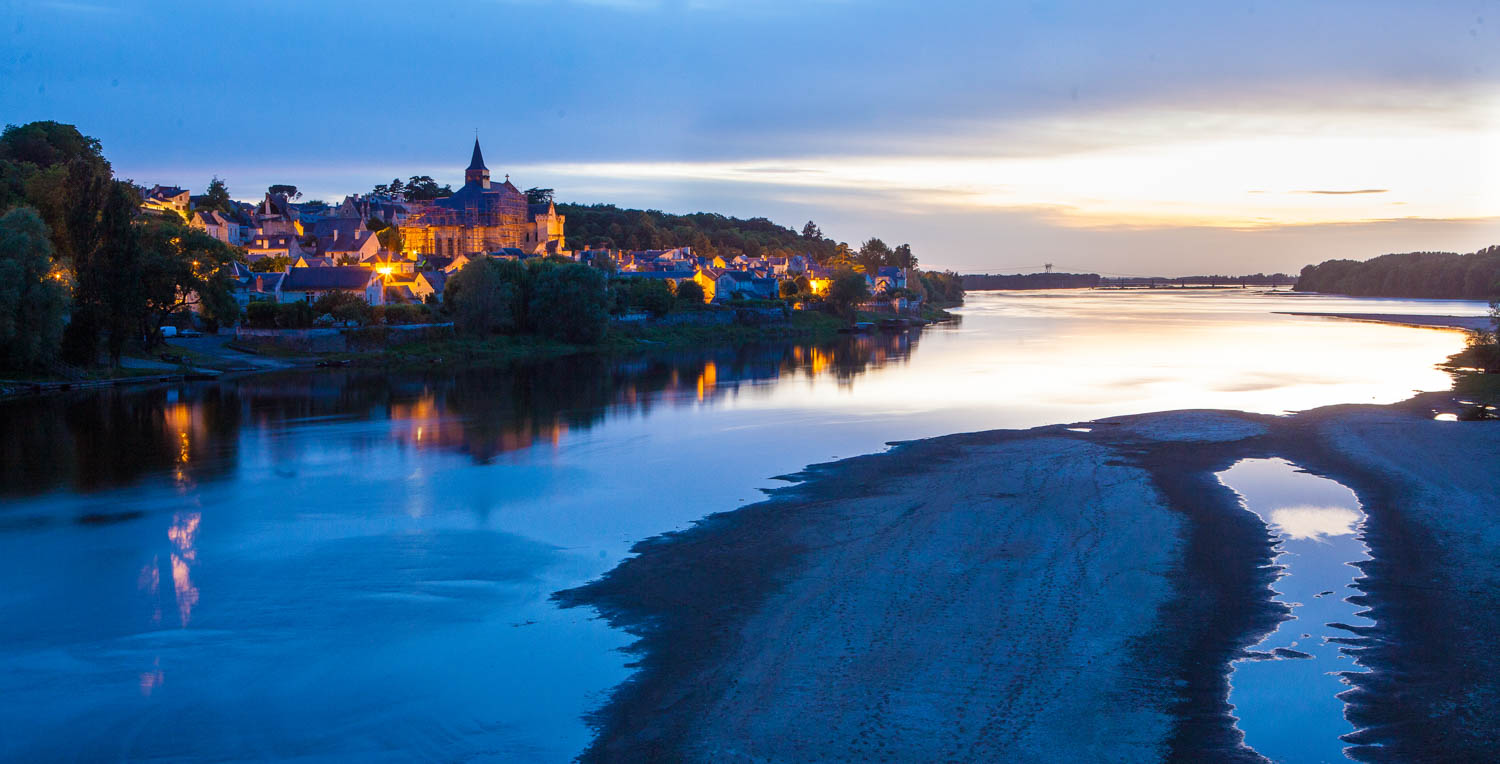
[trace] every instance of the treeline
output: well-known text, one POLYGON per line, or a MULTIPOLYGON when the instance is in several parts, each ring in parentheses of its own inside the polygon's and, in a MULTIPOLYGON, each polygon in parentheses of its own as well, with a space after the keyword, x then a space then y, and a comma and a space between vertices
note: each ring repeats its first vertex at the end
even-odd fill
POLYGON ((1091 288, 1099 286, 1101 278, 1100 274, 1046 273, 1008 275, 994 274, 966 274, 962 276, 962 285, 964 289, 975 290, 1002 290, 1091 288))
POLYGON ((132 182, 116 179, 97 139, 82 135, 75 127, 50 121, 7 126, 0 138, 0 269, 0 368, 48 369, 60 361, 75 366, 94 366, 103 350, 116 367, 127 345, 151 342, 169 316, 193 305, 209 320, 227 323, 237 318, 238 308, 232 296, 232 269, 227 266, 239 252, 174 217, 139 216, 140 194, 132 182))
POLYGON ((1500 244, 1469 254, 1441 252, 1419 252, 1383 255, 1366 261, 1332 260, 1304 267, 1294 287, 1295 291, 1333 293, 1360 296, 1463 299, 1490 299, 1500 296, 1500 244))
POLYGON ((634 250, 662 249, 689 246, 701 256, 785 256, 808 254, 819 262, 834 258, 840 244, 823 236, 817 226, 811 222, 800 232, 760 217, 745 219, 704 212, 676 215, 654 210, 624 209, 611 204, 588 205, 565 203, 556 205, 558 212, 566 216, 566 237, 573 247, 634 250))

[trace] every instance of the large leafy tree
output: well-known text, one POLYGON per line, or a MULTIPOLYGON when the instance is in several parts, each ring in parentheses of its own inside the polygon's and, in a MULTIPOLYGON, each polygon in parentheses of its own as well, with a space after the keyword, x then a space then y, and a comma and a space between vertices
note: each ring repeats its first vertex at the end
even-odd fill
POLYGON ((851 269, 843 269, 834 274, 826 299, 840 314, 853 318, 855 306, 869 297, 868 284, 864 275, 851 269))
POLYGON ((514 263, 504 263, 485 258, 469 262, 448 280, 444 293, 445 306, 453 318, 456 330, 462 333, 482 336, 497 333, 510 333, 520 328, 526 274, 520 273, 514 263))
POLYGON ((50 231, 56 257, 74 269, 82 267, 94 249, 101 245, 102 210, 115 182, 110 164, 104 159, 100 142, 79 132, 74 126, 49 121, 7 126, 0 136, 0 210, 22 204, 34 207, 50 231))
POLYGON ((0 368, 43 368, 55 359, 61 339, 69 293, 53 257, 53 248, 45 224, 35 210, 21 206, 0 217, 0 368))
POLYGON ((140 284, 143 301, 138 305, 141 337, 148 340, 154 338, 168 318, 175 313, 196 309, 206 318, 220 324, 232 323, 238 315, 238 307, 233 297, 234 278, 232 264, 238 256, 235 250, 204 232, 186 227, 147 219, 136 226, 140 284))
POLYGON ((452 194, 451 186, 439 186, 431 176, 421 176, 411 176, 405 188, 405 194, 408 199, 416 201, 427 201, 452 194))
POLYGON ((528 318, 539 332, 553 338, 572 343, 593 343, 603 339, 608 325, 609 307, 609 295, 606 286, 606 277, 599 270, 580 264, 568 264, 543 269, 537 274, 530 298, 528 318))
POLYGON ((867 273, 872 273, 878 268, 889 264, 892 256, 892 251, 887 244, 878 238, 871 238, 862 244, 855 258, 855 263, 867 273))
POLYGON ((554 189, 548 188, 531 188, 524 191, 526 197, 529 204, 547 204, 553 202, 554 194, 554 189))
POLYGON ((268 187, 268 192, 272 195, 283 195, 289 200, 299 199, 302 195, 297 186, 288 184, 274 184, 268 187))
POLYGON ((889 265, 905 269, 917 268, 918 263, 917 259, 914 255, 909 244, 903 243, 894 249, 889 259, 889 265))

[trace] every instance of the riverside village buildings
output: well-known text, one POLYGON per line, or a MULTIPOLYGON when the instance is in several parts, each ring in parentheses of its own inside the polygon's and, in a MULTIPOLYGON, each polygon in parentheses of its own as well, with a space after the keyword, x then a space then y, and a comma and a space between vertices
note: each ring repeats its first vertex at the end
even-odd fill
MULTIPOLYGON (((220 241, 244 250, 247 266, 237 265, 237 298, 242 305, 260 301, 312 301, 331 292, 354 293, 374 305, 441 301, 447 277, 477 258, 561 257, 592 264, 606 257, 616 265, 615 277, 697 282, 709 302, 743 298, 778 298, 782 281, 804 279, 814 293, 826 291, 831 275, 807 257, 699 257, 689 248, 637 251, 568 250, 564 219, 552 201, 531 202, 509 179, 494 183, 476 138, 462 186, 450 195, 428 200, 412 200, 401 194, 348 195, 338 206, 315 203, 297 203, 282 194, 267 193, 259 204, 237 203, 232 211, 197 209, 199 199, 180 187, 156 186, 143 190, 142 210, 150 214, 176 214, 220 241)), ((899 268, 882 268, 866 277, 873 294, 906 287, 906 273, 899 268)))

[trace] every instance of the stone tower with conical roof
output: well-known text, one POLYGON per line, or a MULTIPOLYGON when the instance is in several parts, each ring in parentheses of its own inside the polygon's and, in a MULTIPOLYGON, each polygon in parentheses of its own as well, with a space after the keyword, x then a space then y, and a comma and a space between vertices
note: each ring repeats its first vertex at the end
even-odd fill
POLYGON ((490 173, 484 163, 478 139, 476 137, 474 145, 471 162, 465 173, 465 185, 478 185, 481 189, 490 189, 490 173))

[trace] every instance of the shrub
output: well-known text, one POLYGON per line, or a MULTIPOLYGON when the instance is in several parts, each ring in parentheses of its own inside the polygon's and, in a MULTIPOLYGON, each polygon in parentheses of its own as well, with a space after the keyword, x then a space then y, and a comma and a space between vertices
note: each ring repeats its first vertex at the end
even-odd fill
POLYGON ((371 306, 360 295, 341 291, 327 293, 312 304, 312 312, 317 315, 329 315, 339 322, 345 323, 352 322, 361 326, 371 323, 374 319, 374 313, 371 306))
POLYGON ((383 310, 384 323, 391 325, 398 325, 423 323, 427 314, 423 307, 418 305, 396 304, 387 306, 383 310))
POLYGON ((267 329, 276 327, 278 304, 266 301, 258 301, 247 304, 245 311, 245 321, 251 327, 267 329))
POLYGON ((293 329, 307 328, 312 326, 315 314, 311 305, 303 301, 276 304, 275 323, 276 328, 293 329))

